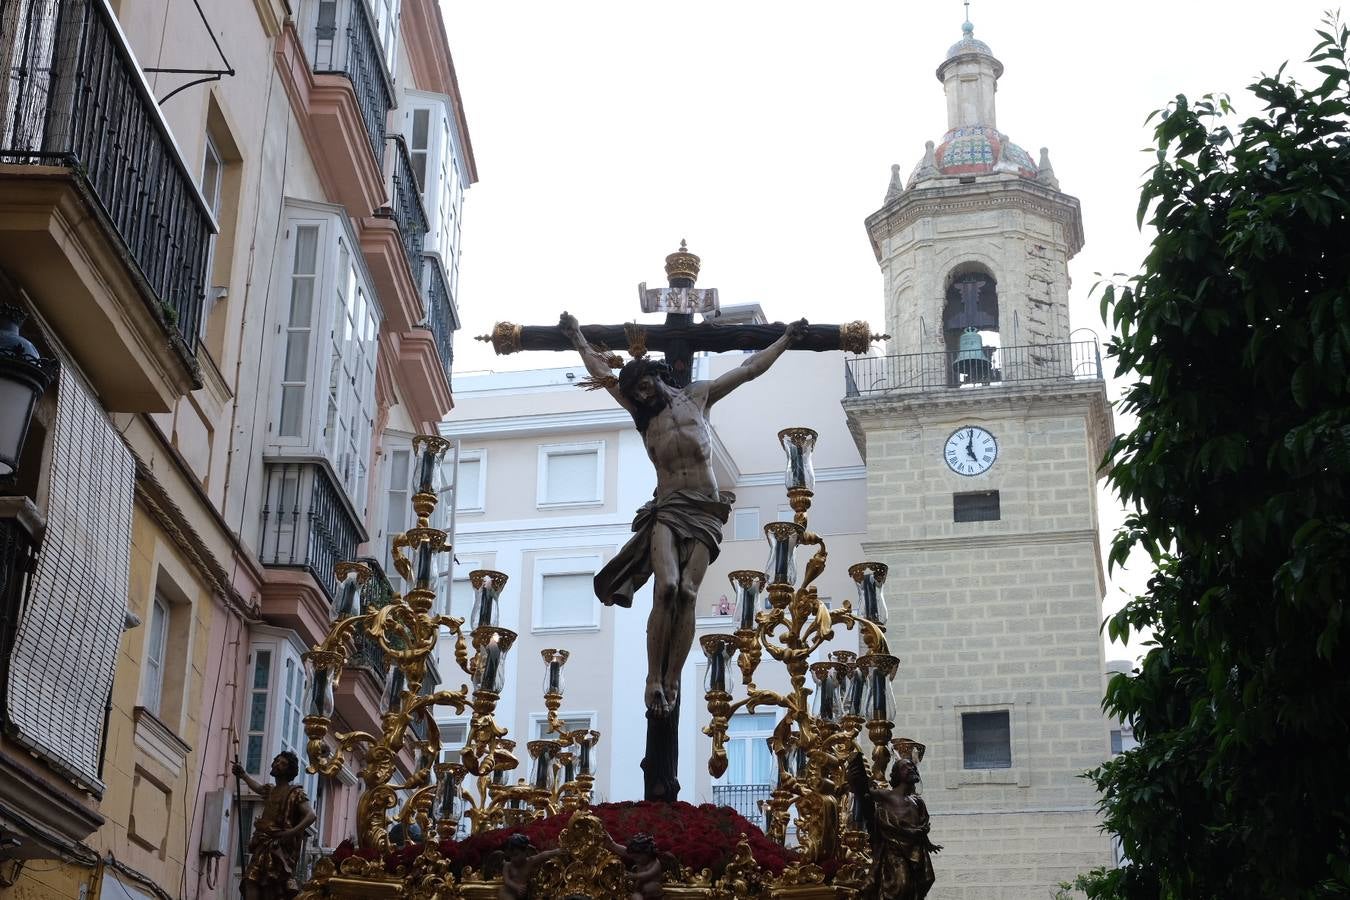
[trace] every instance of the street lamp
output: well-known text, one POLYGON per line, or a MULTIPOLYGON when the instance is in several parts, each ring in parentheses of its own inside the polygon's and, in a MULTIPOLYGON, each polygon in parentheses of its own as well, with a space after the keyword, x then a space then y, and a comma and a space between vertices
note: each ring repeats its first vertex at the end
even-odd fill
POLYGON ((55 372, 55 361, 41 357, 34 345, 19 333, 19 327, 27 317, 25 310, 9 305, 0 304, 0 478, 10 479, 15 475, 35 404, 52 380, 55 372))

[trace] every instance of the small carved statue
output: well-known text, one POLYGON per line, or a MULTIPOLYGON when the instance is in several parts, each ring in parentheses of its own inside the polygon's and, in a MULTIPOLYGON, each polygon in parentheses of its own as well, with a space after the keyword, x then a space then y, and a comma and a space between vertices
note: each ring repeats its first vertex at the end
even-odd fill
POLYGON ((629 867, 629 876, 633 883, 634 889, 628 900, 658 900, 664 896, 662 881, 665 864, 662 857, 670 854, 660 854, 652 837, 644 832, 632 836, 625 847, 615 849, 629 867))
POLYGON ((935 881, 931 854, 943 849, 929 840, 930 820, 924 801, 914 792, 920 776, 912 759, 901 757, 890 769, 889 788, 877 788, 873 785, 861 753, 854 755, 849 762, 849 783, 854 795, 854 802, 860 804, 871 842, 872 864, 869 880, 859 896, 861 900, 924 900, 935 881))
POLYGON ((526 834, 516 833, 508 838, 503 849, 502 878, 502 885, 498 895, 501 900, 525 900, 529 895, 529 882, 537 867, 546 860, 562 854, 564 850, 560 848, 548 851, 537 851, 526 834))
POLYGON ((275 784, 266 784, 253 780, 236 760, 232 772, 264 800, 262 813, 254 823, 248 848, 249 858, 242 877, 241 890, 244 900, 289 900, 299 893, 296 871, 305 833, 317 818, 302 787, 291 783, 299 776, 299 760, 293 752, 283 750, 272 762, 271 771, 275 784))

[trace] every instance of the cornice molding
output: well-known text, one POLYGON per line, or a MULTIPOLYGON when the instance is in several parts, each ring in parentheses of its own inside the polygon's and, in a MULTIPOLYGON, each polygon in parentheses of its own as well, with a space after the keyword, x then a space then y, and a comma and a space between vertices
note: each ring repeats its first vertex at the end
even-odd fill
POLYGON ((950 217, 957 213, 1012 208, 1034 213, 1065 226, 1068 255, 1071 259, 1083 247, 1084 237, 1080 204, 1077 198, 1020 178, 1012 180, 978 182, 974 185, 955 184, 940 187, 911 189, 867 218, 865 224, 877 261, 882 262, 881 242, 901 229, 924 217, 950 217))
POLYGON ((923 391, 878 393, 846 397, 841 401, 847 416, 861 421, 889 417, 921 418, 937 413, 979 410, 983 416, 994 410, 1020 413, 1029 408, 1040 412, 1051 406, 1062 412, 1066 406, 1080 405, 1083 412, 1090 412, 1092 407, 1101 407, 1109 412, 1105 381, 1096 379, 1078 381, 1010 383, 985 386, 970 390, 954 389, 923 391))
POLYGON ((440 423, 441 436, 451 439, 478 438, 504 438, 613 429, 635 429, 630 413, 619 407, 609 409, 544 413, 504 417, 468 419, 453 418, 440 423))
POLYGON ((1099 540, 1098 532, 1091 529, 1040 532, 1011 532, 978 534, 948 537, 911 539, 894 541, 863 541, 861 545, 867 556, 889 553, 936 552, 1009 546, 1046 545, 1055 545, 1084 542, 1095 542, 1099 540))

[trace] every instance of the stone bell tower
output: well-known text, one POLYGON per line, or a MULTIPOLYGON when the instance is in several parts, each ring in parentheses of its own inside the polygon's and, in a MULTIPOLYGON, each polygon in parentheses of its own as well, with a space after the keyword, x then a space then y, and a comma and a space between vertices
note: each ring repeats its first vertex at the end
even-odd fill
POLYGON ((867 558, 887 563, 890 649, 898 658, 896 733, 928 745, 921 769, 925 799, 933 817, 933 839, 947 848, 933 859, 938 878, 930 898, 1043 898, 1060 882, 1113 860, 1108 839, 1099 832, 1095 792, 1079 774, 1109 757, 1109 730, 1100 708, 1105 660, 1099 630, 1105 586, 1097 512, 1099 466, 1114 430, 1096 341, 1071 339, 1068 262, 1084 243, 1079 202, 1061 191, 1044 149, 1038 162, 997 128, 995 100, 1003 66, 968 22, 936 70, 947 97, 947 129, 904 182, 896 165, 883 206, 865 221, 883 277, 888 356, 849 360, 845 411, 868 466, 867 558))

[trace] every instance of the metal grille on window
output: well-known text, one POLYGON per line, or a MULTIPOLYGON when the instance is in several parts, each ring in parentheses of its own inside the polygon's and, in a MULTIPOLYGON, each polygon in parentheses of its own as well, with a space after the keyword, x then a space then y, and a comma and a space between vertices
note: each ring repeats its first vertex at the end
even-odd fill
POLYGON ((996 521, 1001 518, 999 491, 994 490, 953 494, 953 522, 996 521))
POLYGON ((1010 724, 1009 711, 1002 710, 989 712, 965 713, 961 715, 963 755, 963 769, 1011 768, 1010 724))

